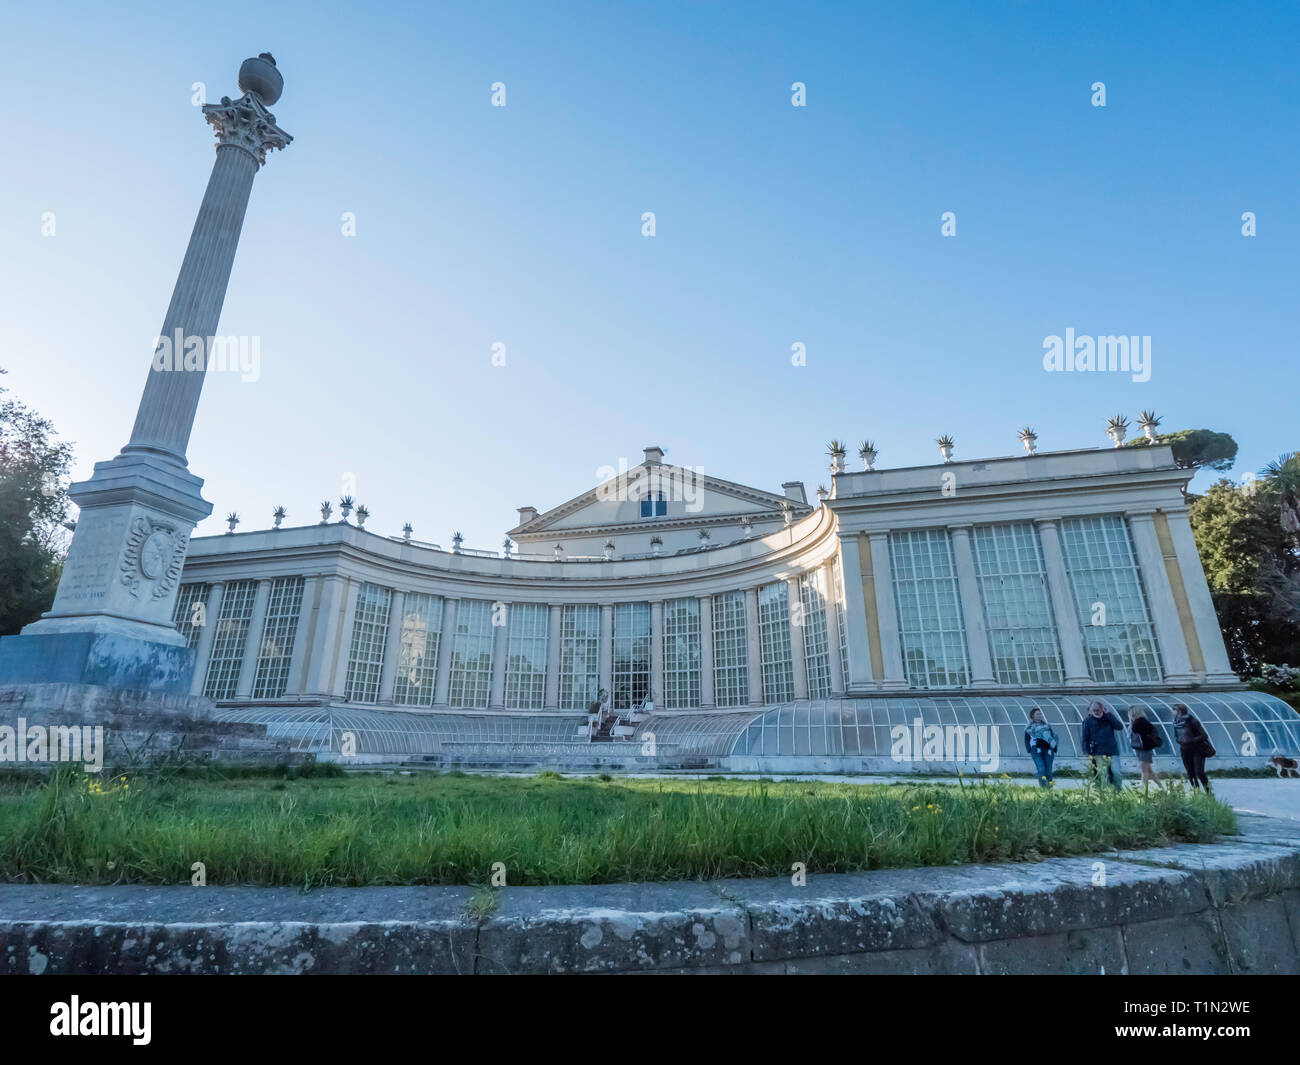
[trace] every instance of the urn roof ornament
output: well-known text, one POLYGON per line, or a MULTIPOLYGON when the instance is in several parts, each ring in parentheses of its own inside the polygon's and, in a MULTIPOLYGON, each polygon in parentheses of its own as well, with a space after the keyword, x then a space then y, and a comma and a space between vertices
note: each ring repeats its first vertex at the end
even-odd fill
POLYGON ((242 148, 257 160, 259 167, 265 164, 267 151, 286 148, 294 138, 278 126, 268 107, 279 100, 283 87, 283 80, 270 53, 261 53, 258 57, 245 60, 240 68, 238 83, 243 95, 236 101, 224 95, 218 104, 207 104, 202 108, 205 119, 214 127, 218 147, 231 146, 242 148))

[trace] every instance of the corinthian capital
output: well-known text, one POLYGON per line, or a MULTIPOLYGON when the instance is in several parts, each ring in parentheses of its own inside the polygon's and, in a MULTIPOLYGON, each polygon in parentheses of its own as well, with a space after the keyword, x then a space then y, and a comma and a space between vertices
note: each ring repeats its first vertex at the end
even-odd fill
POLYGON ((207 122, 214 127, 218 146, 230 145, 242 148, 252 154, 260 166, 265 164, 267 151, 287 147, 293 137, 276 125, 274 115, 268 110, 255 93, 247 93, 235 101, 223 96, 219 104, 204 105, 202 109, 207 122))

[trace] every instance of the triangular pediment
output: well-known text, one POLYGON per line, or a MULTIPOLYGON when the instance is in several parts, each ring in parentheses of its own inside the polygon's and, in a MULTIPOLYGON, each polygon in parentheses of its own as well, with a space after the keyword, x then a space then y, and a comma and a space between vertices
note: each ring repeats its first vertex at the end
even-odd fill
POLYGON ((616 529, 645 524, 648 518, 642 515, 642 502, 652 496, 662 496, 665 514, 652 513, 649 517, 658 520, 711 522, 726 516, 779 516, 787 504, 793 506, 797 517, 811 509, 781 495, 721 479, 686 468, 663 463, 643 463, 565 502, 510 531, 512 537, 593 530, 616 529))

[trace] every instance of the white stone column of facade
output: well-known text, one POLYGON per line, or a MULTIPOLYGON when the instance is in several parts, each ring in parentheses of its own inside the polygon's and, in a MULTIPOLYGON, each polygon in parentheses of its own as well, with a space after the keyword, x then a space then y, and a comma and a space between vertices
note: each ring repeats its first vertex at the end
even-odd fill
POLYGON ((700 651, 700 708, 712 708, 715 704, 713 642, 712 595, 701 595, 699 599, 700 651))
POLYGON ((236 699, 246 699, 250 697, 256 673, 257 662, 260 655, 261 646, 272 583, 271 579, 263 579, 258 581, 255 593, 252 612, 246 636, 236 688, 236 699))
POLYGON ((1148 605, 1159 647, 1165 682, 1171 684, 1187 684, 1195 681, 1183 632, 1155 529, 1153 513, 1131 512, 1127 516, 1132 533, 1136 554, 1148 600, 1148 605))
POLYGON ((599 676, 598 687, 602 689, 612 698, 612 669, 614 610, 612 605, 605 604, 601 608, 601 638, 598 661, 599 665, 599 676))
POLYGON ((664 600, 653 600, 651 604, 650 677, 650 697, 656 710, 663 708, 664 702, 664 600))
POLYGON ((202 696, 217 623, 219 619, 225 584, 224 582, 216 582, 210 585, 204 609, 203 624, 196 647, 195 669, 191 684, 191 695, 202 696))
POLYGON ((888 536, 887 532, 873 532, 869 536, 876 601, 876 606, 880 635, 883 672, 881 687, 887 690, 900 690, 908 688, 903 664, 901 635, 894 594, 888 536))
POLYGON ((763 701, 761 642, 759 624, 758 587, 745 589, 744 598, 745 606, 747 658, 748 700, 749 705, 761 705, 763 701))
POLYGON ((434 706, 447 707, 449 699, 451 663, 455 636, 455 623, 458 599, 444 596, 443 618, 439 642, 439 651, 435 685, 434 706))
POLYGON ((971 668, 970 686, 974 688, 995 686, 987 628, 981 602, 971 540, 971 525, 951 525, 949 529, 952 541, 958 581, 958 588, 971 668))
POLYGON ((845 683, 848 690, 859 690, 873 686, 875 681, 871 659, 870 642, 859 549, 859 534, 848 534, 840 539, 840 558, 844 597, 848 673, 845 683))
POLYGON ((325 698, 332 694, 333 677, 343 610, 347 596, 347 578, 334 574, 323 576, 316 625, 309 658, 305 694, 325 698))
POLYGON ((284 698, 301 696, 305 682, 304 668, 311 650, 311 621, 323 579, 319 576, 310 576, 305 578, 299 614, 296 624, 289 671, 284 698))
POLYGON ((512 608, 511 604, 499 601, 493 604, 494 621, 489 708, 504 709, 506 671, 508 651, 509 616, 512 608), (498 625, 494 623, 498 618, 503 622, 498 625))
POLYGON ((830 686, 832 697, 843 697, 845 679, 840 653, 841 638, 834 578, 834 560, 832 559, 821 568, 820 577, 825 594, 824 598, 828 649, 828 660, 830 667, 830 686))
POLYGON ((405 597, 405 592, 394 590, 391 596, 390 611, 388 622, 388 634, 381 674, 379 697, 379 703, 392 705, 393 701, 398 662, 401 646, 401 637, 405 597))
POLYGON ((1222 632, 1202 565, 1186 509, 1166 511, 1169 528, 1206 669, 1205 682, 1211 684, 1236 684, 1238 679, 1231 666, 1222 632))
POLYGON ((1092 684, 1084 651, 1082 633, 1062 550, 1058 519, 1035 519, 1044 559, 1045 572, 1063 666, 1065 685, 1073 687, 1086 687, 1092 684))
POLYGON ((809 687, 807 673, 805 638, 806 622, 803 611, 799 578, 795 577, 785 580, 788 600, 788 613, 794 699, 798 701, 806 701, 809 697, 809 687))
POLYGON ((562 617, 563 605, 551 604, 549 610, 549 626, 545 688, 544 709, 558 709, 559 695, 562 630, 562 617))
POLYGON ((331 684, 330 695, 341 698, 345 695, 351 648, 356 621, 357 605, 362 581, 349 579, 343 613, 340 623, 340 639, 338 644, 334 675, 331 684))

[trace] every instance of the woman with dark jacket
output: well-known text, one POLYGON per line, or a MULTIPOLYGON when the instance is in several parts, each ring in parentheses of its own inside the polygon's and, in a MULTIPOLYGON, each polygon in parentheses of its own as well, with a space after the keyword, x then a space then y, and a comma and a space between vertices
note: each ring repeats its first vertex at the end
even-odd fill
POLYGON ((1206 757, 1215 757, 1216 753, 1203 726, 1184 704, 1173 704, 1173 729, 1188 779, 1194 788, 1201 787, 1211 791, 1205 768, 1206 757))
POLYGON ((1053 782, 1053 763, 1058 744, 1057 736, 1053 729, 1046 721, 1042 709, 1034 706, 1030 712, 1030 719, 1024 733, 1025 746, 1035 765, 1041 787, 1051 787, 1053 782))
POLYGON ((1128 711, 1132 739, 1131 744, 1138 761, 1142 780, 1147 783, 1161 784, 1161 778, 1154 768, 1153 759, 1155 750, 1163 744, 1163 739, 1147 716, 1145 708, 1141 705, 1133 704, 1128 711))

